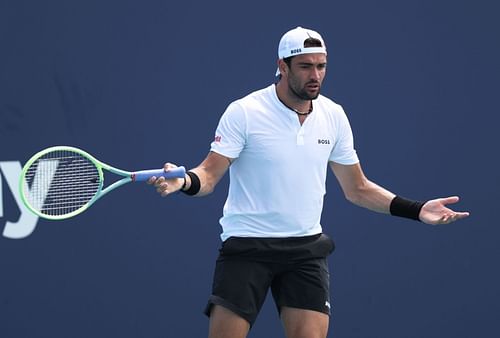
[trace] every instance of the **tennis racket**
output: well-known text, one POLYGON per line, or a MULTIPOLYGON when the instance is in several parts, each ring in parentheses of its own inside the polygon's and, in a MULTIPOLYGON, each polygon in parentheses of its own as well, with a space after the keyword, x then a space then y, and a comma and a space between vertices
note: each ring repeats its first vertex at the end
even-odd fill
POLYGON ((115 168, 98 160, 83 150, 67 146, 56 146, 48 148, 37 153, 27 161, 22 170, 20 180, 20 189, 22 200, 28 209, 40 217, 51 220, 59 220, 68 218, 78 215, 87 209, 100 198, 115 189, 127 183, 137 181, 147 181, 151 176, 170 178, 183 178, 185 174, 185 167, 178 167, 166 172, 162 169, 148 170, 130 172, 115 168), (104 170, 125 177, 104 188, 104 170))

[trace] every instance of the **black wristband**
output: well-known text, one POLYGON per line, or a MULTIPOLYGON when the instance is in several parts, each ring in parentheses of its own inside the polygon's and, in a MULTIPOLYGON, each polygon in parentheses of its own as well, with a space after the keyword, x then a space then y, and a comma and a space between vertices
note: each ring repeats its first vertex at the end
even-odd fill
POLYGON ((391 202, 390 207, 390 214, 394 216, 398 216, 415 220, 420 221, 419 216, 421 210, 425 202, 410 200, 404 198, 400 196, 396 196, 391 202))
POLYGON ((190 171, 189 170, 186 174, 190 177, 191 180, 191 184, 189 189, 187 190, 180 190, 184 193, 191 196, 195 195, 200 191, 201 185, 199 178, 194 172, 190 171))

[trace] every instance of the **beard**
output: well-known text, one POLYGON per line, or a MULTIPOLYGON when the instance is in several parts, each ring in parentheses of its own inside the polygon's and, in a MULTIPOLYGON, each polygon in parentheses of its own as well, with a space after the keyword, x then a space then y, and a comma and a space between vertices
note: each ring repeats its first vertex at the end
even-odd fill
POLYGON ((303 85, 299 83, 292 78, 288 78, 288 86, 290 90, 296 97, 297 98, 304 101, 316 99, 319 95, 321 90, 321 84, 317 81, 310 81, 303 85), (317 90, 312 93, 309 92, 306 88, 308 84, 313 84, 318 86, 317 90))

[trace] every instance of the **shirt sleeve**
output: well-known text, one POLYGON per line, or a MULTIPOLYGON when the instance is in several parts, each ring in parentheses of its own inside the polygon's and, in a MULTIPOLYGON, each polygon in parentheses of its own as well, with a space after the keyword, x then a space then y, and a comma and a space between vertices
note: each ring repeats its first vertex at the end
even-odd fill
POLYGON ((232 102, 223 114, 216 129, 214 141, 211 144, 211 151, 218 153, 229 158, 237 158, 244 147, 246 142, 246 115, 242 106, 236 102, 232 102))
POLYGON ((335 144, 330 155, 329 161, 332 161, 341 164, 346 165, 350 165, 358 163, 359 159, 355 150, 354 147, 353 135, 351 127, 347 117, 342 107, 338 106, 340 110, 340 114, 338 116, 336 129, 337 131, 337 136, 335 144))

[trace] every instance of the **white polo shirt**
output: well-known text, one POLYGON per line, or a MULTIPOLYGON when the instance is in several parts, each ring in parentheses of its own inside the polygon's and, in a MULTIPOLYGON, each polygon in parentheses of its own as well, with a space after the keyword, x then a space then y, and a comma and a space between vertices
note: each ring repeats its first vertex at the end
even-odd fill
POLYGON ((322 211, 328 162, 332 161, 347 165, 358 163, 358 158, 353 146, 353 136, 347 117, 341 106, 321 95, 313 103, 313 111, 301 126, 296 114, 279 101, 274 83, 230 104, 221 118, 216 131, 215 139, 211 146, 211 151, 235 159, 230 168, 230 182, 228 195, 220 221, 223 231, 220 237, 223 241, 232 236, 251 237, 289 237, 315 235, 322 232, 320 221, 322 211))

